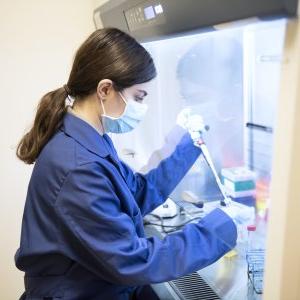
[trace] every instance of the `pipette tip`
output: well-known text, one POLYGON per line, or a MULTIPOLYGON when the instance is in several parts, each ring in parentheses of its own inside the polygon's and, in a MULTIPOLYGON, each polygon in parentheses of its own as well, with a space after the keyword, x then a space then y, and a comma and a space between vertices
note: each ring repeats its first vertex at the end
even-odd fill
POLYGON ((226 202, 223 200, 221 200, 220 203, 221 206, 227 206, 226 202))

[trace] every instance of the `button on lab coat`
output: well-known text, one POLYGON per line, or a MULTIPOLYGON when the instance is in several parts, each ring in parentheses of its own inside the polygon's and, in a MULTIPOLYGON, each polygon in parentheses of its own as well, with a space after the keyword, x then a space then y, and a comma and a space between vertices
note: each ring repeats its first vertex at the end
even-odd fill
POLYGON ((25 272, 26 299, 41 299, 45 297, 56 297, 60 299, 128 299, 130 292, 137 286, 168 281, 200 269, 216 261, 234 246, 236 241, 236 228, 232 220, 222 211, 217 209, 197 223, 186 225, 183 230, 169 235, 162 240, 155 237, 145 237, 142 218, 165 201, 202 152, 194 146, 189 134, 185 134, 172 154, 161 162, 157 167, 144 175, 133 172, 131 168, 119 159, 112 142, 107 134, 101 135, 85 121, 68 112, 64 118, 62 126, 42 150, 35 164, 29 184, 22 223, 21 242, 15 256, 16 267, 25 272))

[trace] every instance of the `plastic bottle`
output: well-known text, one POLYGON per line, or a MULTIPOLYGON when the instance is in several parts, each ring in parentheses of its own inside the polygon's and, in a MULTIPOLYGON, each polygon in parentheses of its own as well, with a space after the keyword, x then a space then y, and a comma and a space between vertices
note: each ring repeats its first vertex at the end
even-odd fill
POLYGON ((248 225, 247 228, 248 236, 247 247, 247 251, 257 250, 259 247, 258 242, 256 238, 256 225, 248 225))

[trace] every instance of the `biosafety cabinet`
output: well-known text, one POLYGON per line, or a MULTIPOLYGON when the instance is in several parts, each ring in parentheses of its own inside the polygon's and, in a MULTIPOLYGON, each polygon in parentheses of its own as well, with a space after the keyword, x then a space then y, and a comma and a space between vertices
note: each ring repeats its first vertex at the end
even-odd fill
MULTIPOLYGON (((146 100, 149 106, 146 118, 133 132, 112 136, 120 157, 137 171, 144 172, 156 166, 162 159, 170 154, 184 133, 176 124, 177 115, 183 108, 190 108, 193 113, 201 114, 209 129, 203 136, 217 170, 225 186, 228 169, 242 167, 255 174, 255 186, 252 194, 238 190, 233 192, 234 199, 255 208, 256 220, 264 222, 263 244, 266 251, 263 267, 263 294, 252 291, 248 276, 239 266, 246 258, 237 258, 238 254, 233 257, 199 272, 200 278, 189 277, 169 284, 168 291, 161 299, 300 299, 297 283, 299 279, 300 265, 299 224, 296 219, 300 212, 300 194, 296 184, 300 182, 299 168, 300 138, 300 27, 297 15, 298 1, 292 0, 245 1, 183 0, 111 0, 94 10, 95 27, 116 27, 132 35, 151 53, 159 74, 151 83, 146 100), (184 285, 190 285, 188 291, 184 285)), ((192 168, 169 197, 176 203, 182 203, 183 194, 188 191, 206 204, 222 197, 211 171, 204 159, 200 157, 192 168)))

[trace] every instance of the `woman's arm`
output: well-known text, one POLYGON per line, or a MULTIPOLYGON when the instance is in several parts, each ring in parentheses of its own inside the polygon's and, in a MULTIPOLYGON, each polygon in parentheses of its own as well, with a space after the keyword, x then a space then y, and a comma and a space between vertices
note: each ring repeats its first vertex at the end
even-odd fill
POLYGON ((236 241, 236 228, 233 222, 225 213, 218 209, 214 211, 198 223, 186 225, 182 231, 170 234, 162 240, 154 237, 146 238, 137 236, 136 225, 132 218, 120 209, 125 202, 119 199, 109 178, 105 176, 100 163, 88 163, 79 166, 69 173, 59 193, 55 206, 59 221, 60 231, 64 233, 61 243, 61 251, 101 278, 113 283, 131 286, 168 281, 200 269, 216 261, 233 247, 236 241))
POLYGON ((201 153, 200 149, 194 145, 189 133, 186 133, 182 138, 171 155, 160 162, 158 166, 144 175, 137 172, 135 174, 133 171, 128 165, 121 161, 121 162, 127 183, 137 202, 143 215, 145 215, 163 203, 172 192, 195 162, 201 153))

